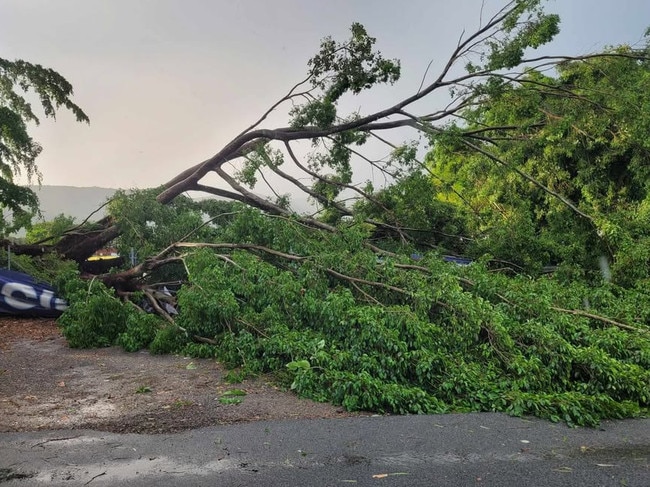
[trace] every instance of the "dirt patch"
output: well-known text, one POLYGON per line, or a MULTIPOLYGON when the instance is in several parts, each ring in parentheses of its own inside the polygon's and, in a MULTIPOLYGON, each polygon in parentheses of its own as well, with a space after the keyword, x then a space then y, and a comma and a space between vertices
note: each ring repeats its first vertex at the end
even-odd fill
POLYGON ((118 348, 82 350, 69 348, 53 320, 0 318, 0 432, 52 429, 92 429, 124 433, 164 433, 212 425, 261 420, 307 418, 334 418, 354 415, 332 405, 301 399, 294 394, 275 387, 269 377, 260 377, 231 385, 224 380, 227 372, 217 361, 168 355, 163 356, 151 355, 147 352, 127 353, 118 348))

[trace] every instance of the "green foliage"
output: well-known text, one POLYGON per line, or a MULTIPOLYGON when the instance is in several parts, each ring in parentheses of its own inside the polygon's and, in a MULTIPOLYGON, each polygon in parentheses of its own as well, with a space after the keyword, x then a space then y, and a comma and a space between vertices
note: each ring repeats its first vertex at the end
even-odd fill
POLYGON ((5 170, 5 174, 0 174, 0 204, 7 214, 0 217, 0 233, 5 236, 22 228, 28 227, 32 219, 38 212, 38 199, 35 193, 27 187, 18 186, 11 181, 9 171, 5 170))
POLYGON ((468 217, 453 205, 436 197, 438 189, 427 175, 417 172, 413 172, 393 185, 372 194, 372 200, 365 200, 355 205, 355 214, 360 218, 366 218, 406 229, 419 246, 423 248, 434 246, 444 252, 462 254, 470 237, 466 222, 468 217))
POLYGON ((59 241, 64 232, 74 227, 76 218, 62 214, 58 214, 53 220, 36 223, 31 225, 26 234, 25 242, 30 244, 35 243, 41 243, 54 244, 59 241))
POLYGON ((397 82, 400 75, 400 65, 398 60, 389 60, 384 58, 381 53, 373 50, 376 39, 368 35, 363 25, 355 22, 351 27, 351 37, 347 42, 339 43, 328 37, 321 42, 319 53, 309 61, 309 80, 313 87, 320 90, 320 95, 301 105, 297 105, 291 110, 292 126, 298 128, 309 126, 330 127, 337 121, 337 102, 345 93, 358 94, 378 84, 397 82))
POLYGON ((83 348, 104 347, 114 345, 120 334, 126 330, 128 317, 130 310, 119 300, 115 296, 113 290, 107 288, 103 283, 96 281, 85 282, 78 279, 71 278, 60 290, 70 306, 60 318, 58 322, 70 347, 75 348, 83 348))
POLYGON ((212 358, 216 358, 217 354, 217 351, 214 346, 205 343, 187 342, 182 347, 180 350, 172 350, 181 354, 181 355, 207 359, 212 358))
POLYGON ((536 48, 551 41, 559 31, 559 16, 551 14, 545 14, 540 5, 540 0, 517 0, 515 6, 503 21, 503 36, 499 38, 494 38, 487 42, 490 51, 486 54, 487 61, 485 68, 496 71, 505 68, 512 68, 520 65, 524 57, 525 49, 530 48, 536 48))
POLYGON ((6 249, 0 249, 0 261, 7 264, 12 270, 16 270, 30 275, 39 281, 55 285, 61 276, 76 275, 78 268, 76 262, 61 259, 58 255, 49 253, 38 256, 18 255, 13 253, 11 249, 8 255, 6 249))
MULTIPOLYGON (((192 201, 189 197, 179 196, 172 202, 166 205, 161 204, 155 198, 160 192, 160 188, 153 188, 144 190, 118 191, 113 197, 108 206, 108 212, 114 217, 121 231, 116 244, 121 255, 129 255, 131 248, 135 249, 137 256, 141 259, 156 253, 173 243, 177 242, 201 225, 203 212, 199 204, 192 201)), ((204 227, 201 232, 191 235, 193 239, 209 238, 210 227, 204 227)))
POLYGON ((165 327, 165 322, 156 315, 140 313, 129 313, 127 317, 125 331, 119 334, 115 343, 128 352, 133 352, 147 348, 155 340, 158 331, 165 327))
POLYGON ((520 392, 509 396, 507 400, 509 404, 507 412, 513 415, 520 416, 526 414, 548 419, 554 422, 562 421, 571 426, 590 426, 597 425, 601 417, 614 418, 621 418, 632 417, 638 414, 638 406, 629 402, 617 402, 607 395, 587 395, 576 392, 569 392, 557 394, 534 394, 520 392))
POLYGON ((246 156, 246 160, 241 170, 237 172, 236 176, 239 181, 247 185, 248 187, 253 188, 257 182, 257 177, 262 168, 267 167, 274 169, 279 167, 283 164, 284 160, 283 154, 279 151, 273 150, 267 145, 263 145, 253 152, 246 156))
POLYGON ((220 403, 226 405, 235 405, 239 404, 244 401, 243 400, 242 398, 238 397, 220 397, 219 400, 220 403))
POLYGON ((23 172, 30 180, 35 177, 40 181, 40 176, 35 161, 42 149, 40 145, 32 139, 27 130, 29 123, 39 124, 39 119, 27 98, 34 93, 41 105, 45 116, 54 118, 58 109, 64 108, 71 111, 79 122, 89 122, 88 117, 71 99, 73 91, 69 82, 54 70, 20 60, 11 61, 0 58, 0 206, 10 214, 0 218, 0 233, 7 234, 28 226, 31 219, 38 211, 38 201, 34 192, 27 187, 18 186, 13 181, 15 176, 23 172))
POLYGON ((165 326, 157 331, 155 336, 149 347, 149 351, 154 354, 167 354, 176 352, 183 349, 183 347, 187 345, 189 341, 187 334, 175 326, 165 326))
POLYGON ((119 345, 126 351, 133 352, 149 347, 155 353, 168 353, 178 349, 181 343, 176 337, 176 327, 167 327, 165 322, 158 316, 144 313, 129 302, 124 302, 116 297, 114 290, 108 288, 100 281, 95 280, 87 281, 80 279, 77 269, 69 269, 59 274, 55 283, 61 295, 67 300, 69 307, 57 321, 70 347, 75 348, 89 348, 119 345), (167 328, 173 328, 174 334, 169 332, 167 328))
POLYGON ((224 392, 219 398, 219 403, 227 405, 235 405, 239 404, 243 402, 244 398, 247 394, 244 390, 238 389, 231 389, 224 392))
POLYGON ((377 40, 369 35, 363 25, 355 22, 351 27, 351 37, 346 43, 338 43, 329 37, 323 40, 321 44, 320 52, 309 61, 310 73, 313 85, 325 91, 325 99, 335 103, 344 93, 349 92, 356 94, 379 83, 393 83, 399 79, 400 73, 399 61, 386 59, 378 52, 373 52, 373 46, 377 40))
MULTIPOLYGON (((649 223, 647 147, 647 63, 635 59, 601 57, 560 65, 556 78, 530 70, 514 85, 500 75, 471 78, 460 88, 469 108, 458 114, 465 123, 430 132, 432 149, 424 169, 417 162, 417 143, 395 147, 386 167, 395 171, 393 185, 376 190, 370 182, 364 189, 370 200, 355 205, 353 218, 344 219, 334 201, 352 183, 352 146, 363 144, 369 135, 352 130, 312 141, 315 152, 308 157, 308 171, 328 172, 312 186, 327 221, 337 229, 326 233, 292 217, 267 215, 255 209, 179 198, 166 207, 155 202, 156 189, 119 195, 109 209, 123 232, 118 244, 123 253, 134 247, 141 257, 155 254, 188 235, 212 246, 182 253, 184 283, 177 295, 179 313, 174 327, 138 313, 99 284, 70 279, 63 283, 72 305, 61 321, 72 346, 120 344, 129 350, 147 346, 152 353, 179 353, 214 358, 235 369, 232 380, 269 371, 301 396, 342 405, 347 409, 405 414, 456 411, 504 411, 516 415, 530 414, 574 425, 594 425, 604 418, 630 417, 649 413, 650 365, 649 223), (441 252, 465 253, 477 258, 470 266, 444 263, 441 252), (539 277, 543 265, 560 263, 556 273, 539 277), (489 267, 494 262, 514 272, 500 273, 489 267)), ((320 53, 310 61, 310 99, 292 111, 294 129, 308 134, 341 122, 336 111, 340 98, 399 78, 399 64, 372 51, 375 40, 357 23, 347 44, 324 39, 320 53)), ((513 9, 475 44, 488 44, 480 65, 467 66, 472 73, 518 66, 527 49, 548 42, 557 32, 558 18, 543 14, 538 0, 519 0, 509 4, 513 9)), ((248 154, 246 164, 236 176, 240 182, 253 188, 262 169, 279 170, 285 159, 266 145, 248 154)), ((357 114, 348 120, 353 129, 357 114)))
POLYGON ((647 289, 650 284, 650 193, 644 200, 637 205, 632 205, 613 216, 615 233, 617 251, 611 269, 612 277, 615 282, 627 287, 635 287, 640 290, 647 289))
POLYGON ((432 138, 433 149, 428 156, 429 167, 436 176, 439 198, 469 210, 477 217, 467 220, 471 232, 478 237, 468 251, 477 257, 487 252, 498 258, 510 261, 532 273, 551 262, 583 269, 585 277, 600 279, 599 258, 605 255, 613 265, 612 279, 630 287, 648 278, 648 234, 650 230, 648 212, 650 174, 647 163, 650 147, 646 134, 650 124, 647 109, 650 105, 650 63, 633 58, 644 53, 621 47, 608 52, 622 57, 605 56, 563 63, 555 77, 530 70, 516 85, 498 80, 483 86, 482 102, 463 113, 464 125, 451 127, 448 132, 432 138), (583 215, 568 207, 567 201, 572 203, 583 215))
POLYGON ((341 235, 329 235, 325 241, 312 230, 248 210, 237 216, 224 231, 229 237, 271 246, 278 251, 311 256, 296 263, 271 255, 232 251, 225 260, 207 248, 188 256, 189 282, 179 291, 179 324, 189 332, 218 341, 218 346, 180 344, 175 350, 216 358, 245 373, 275 372, 280 380, 301 395, 342 405, 348 409, 400 413, 424 413, 450 411, 506 411, 512 414, 532 414, 573 424, 595 424, 602 418, 635 416, 650 406, 650 334, 646 323, 650 322, 650 296, 610 284, 596 287, 551 277, 536 279, 495 274, 479 263, 464 268, 443 262, 436 253, 425 253, 416 270, 402 267, 414 265, 407 256, 384 256, 379 262, 375 253, 363 247, 364 233, 358 227, 341 228, 341 235), (618 322, 631 323, 640 331, 631 331, 588 317, 601 315, 618 322), (354 278, 356 282, 332 274, 354 278))
POLYGON ((239 370, 230 370, 224 378, 224 382, 231 384, 235 384, 240 383, 244 381, 246 377, 246 372, 239 370))

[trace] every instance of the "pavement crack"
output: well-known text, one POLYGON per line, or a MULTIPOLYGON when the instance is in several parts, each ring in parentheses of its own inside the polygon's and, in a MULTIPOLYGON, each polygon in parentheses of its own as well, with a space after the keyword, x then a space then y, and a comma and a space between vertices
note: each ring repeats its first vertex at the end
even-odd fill
POLYGON ((83 485, 87 485, 89 484, 96 479, 101 476, 106 475, 106 471, 104 471, 94 476, 83 485))

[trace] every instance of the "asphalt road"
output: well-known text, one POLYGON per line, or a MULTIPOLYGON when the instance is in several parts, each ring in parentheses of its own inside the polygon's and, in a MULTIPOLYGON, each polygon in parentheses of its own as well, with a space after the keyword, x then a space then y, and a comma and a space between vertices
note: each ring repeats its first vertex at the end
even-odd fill
POLYGON ((207 428, 168 435, 120 435, 89 431, 54 431, 0 434, 0 482, 5 486, 172 486, 391 486, 478 486, 482 487, 561 486, 589 486, 650 487, 650 419, 604 422, 600 428, 572 428, 535 419, 511 418, 503 414, 479 414, 354 418, 350 419, 261 422, 207 428))

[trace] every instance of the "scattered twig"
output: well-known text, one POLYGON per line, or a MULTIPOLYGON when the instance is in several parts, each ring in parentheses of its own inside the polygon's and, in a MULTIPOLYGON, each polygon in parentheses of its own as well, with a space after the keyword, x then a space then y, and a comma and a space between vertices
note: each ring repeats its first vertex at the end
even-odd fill
POLYGON ((101 476, 106 475, 107 472, 105 471, 98 474, 93 477, 83 485, 87 485, 89 484, 96 479, 101 476))

